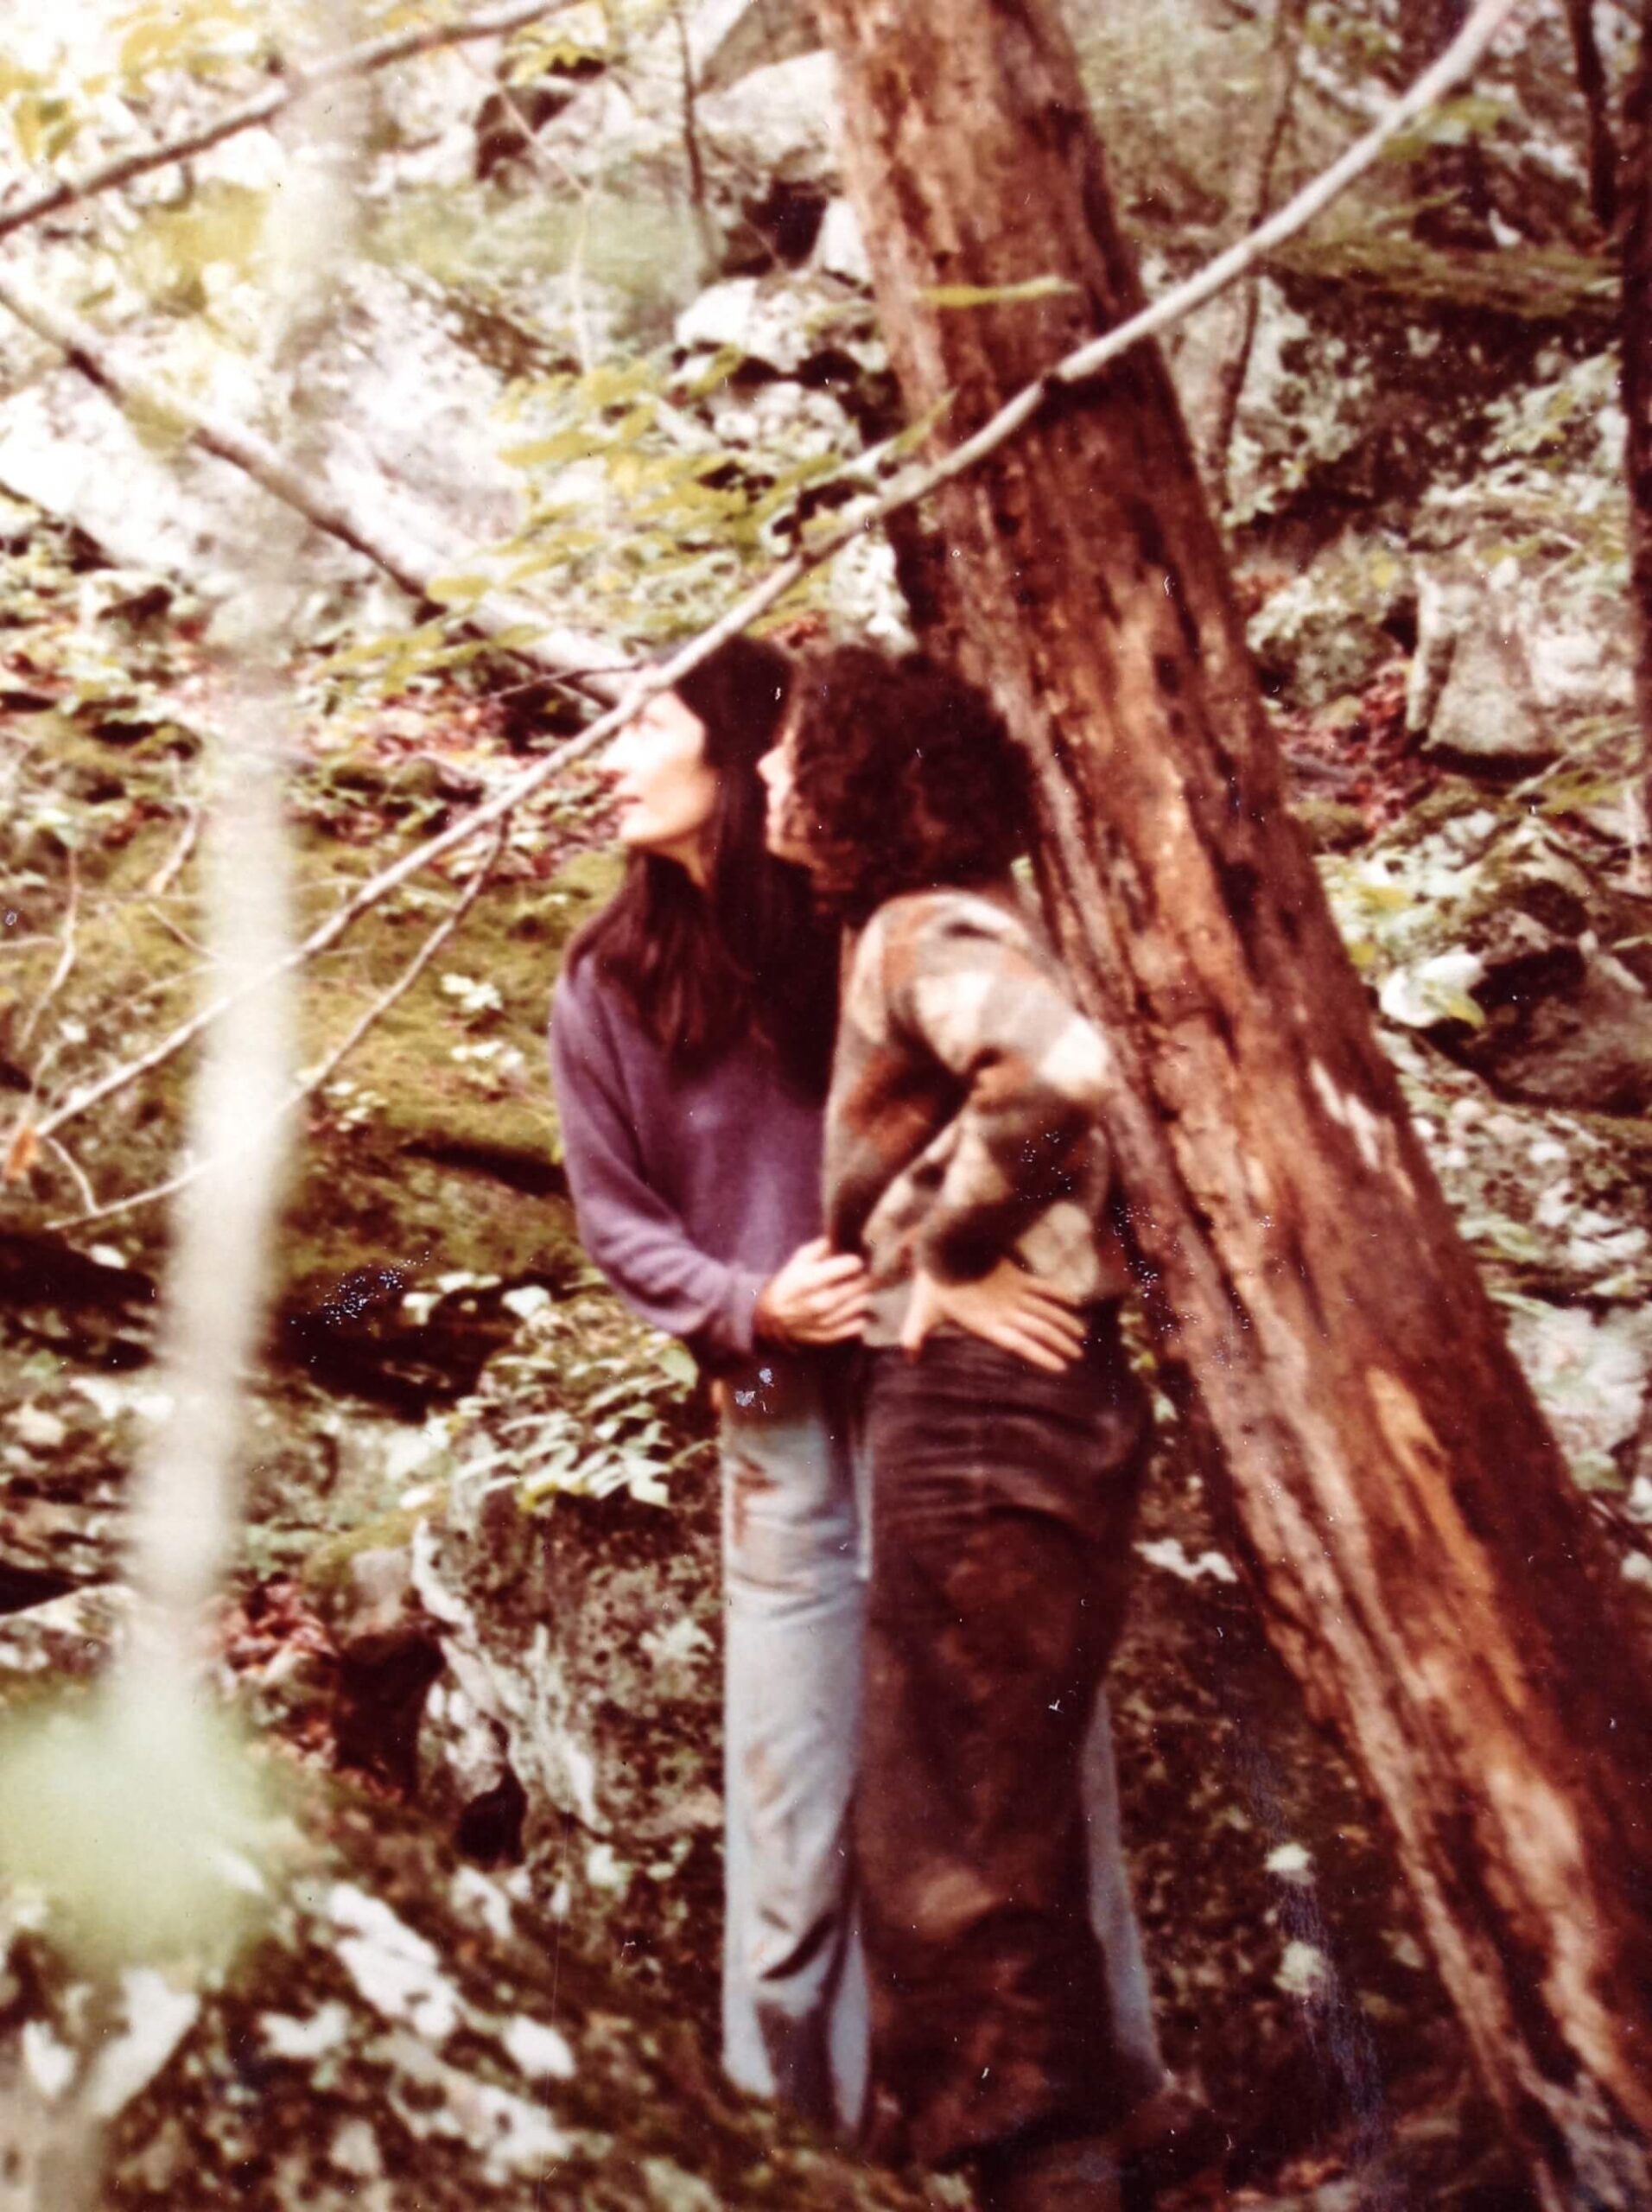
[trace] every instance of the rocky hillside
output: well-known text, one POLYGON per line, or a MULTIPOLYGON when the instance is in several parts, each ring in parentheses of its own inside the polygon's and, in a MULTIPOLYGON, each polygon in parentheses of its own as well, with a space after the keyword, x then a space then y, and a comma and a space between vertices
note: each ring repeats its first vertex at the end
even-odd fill
MULTIPOLYGON (((541 1031, 561 947, 613 880, 594 794, 573 773, 522 810, 453 937, 304 1102, 266 1363, 253 1391, 244 1543, 215 1633, 222 1688, 288 1781, 263 1937, 232 1962, 134 1970, 93 2002, 27 1895, 4 1909, 0 2059, 47 2152, 77 2098, 105 2125, 110 2204, 894 2204, 918 2199, 737 2106, 711 2066, 719 1880, 718 1611, 707 1414, 681 1357, 618 1313, 579 1253, 559 1170, 541 1031)), ((1225 519, 1299 816, 1433 1158, 1549 1415, 1634 1584, 1652 1588, 1652 874, 1636 778, 1611 264, 1586 220, 1557 7, 1458 124, 1484 145, 1499 228, 1466 249, 1414 236, 1403 164, 1267 267, 1226 468, 1225 519)), ((797 8, 720 0, 692 10, 693 156, 674 29, 609 52, 594 9, 524 63, 475 48, 382 79, 362 244, 302 379, 324 422, 329 486, 451 556, 454 591, 531 561, 557 615, 630 646, 705 620, 823 499, 833 470, 900 427, 835 154, 829 73, 797 8)), ((1337 2207, 1386 2183, 1392 2202, 1503 2208, 1518 2202, 1417 1939, 1383 1825, 1265 1649, 1228 1540, 1170 1421, 1141 1537, 1135 1618, 1115 1679, 1128 1827, 1169 2055, 1207 2088, 1229 2149, 1183 2202, 1337 2207)), ((196 859, 212 710, 203 634, 249 495, 224 465, 168 450, 41 348, 0 345, 0 1084, 20 1118, 140 1057, 202 988, 196 859)), ((0 1225, 0 1698, 12 1713, 94 1671, 120 1631, 122 1495, 156 1408, 153 1338, 166 1214, 145 1197, 179 1169, 185 1054, 134 1079, 39 1152, 13 1143, 0 1225)), ((300 908, 309 921, 577 722, 576 703, 316 537, 291 665, 290 819, 300 908)), ((1215 159, 1265 82, 1266 24, 1209 0, 1075 21, 1151 283, 1167 283, 1232 228, 1231 176, 1215 159)), ((477 845, 391 897, 306 976, 306 1057, 317 1063, 379 1001, 484 861, 477 845)), ((120 217, 123 341, 181 374, 200 307, 154 275, 183 248, 171 188, 152 179, 120 217)), ((1306 174, 1382 92, 1383 48, 1322 29, 1305 62, 1287 170, 1306 174)), ((870 538, 787 613, 899 639, 905 624, 887 547, 870 538)), ((254 133, 202 158, 185 205, 259 189, 280 155, 254 133)), ((29 247, 37 277, 91 283, 110 251, 79 217, 29 247)), ((1179 333, 1172 358, 1198 435, 1225 339, 1214 318, 1179 333)), ((223 259, 207 287, 228 315, 248 272, 223 259)))

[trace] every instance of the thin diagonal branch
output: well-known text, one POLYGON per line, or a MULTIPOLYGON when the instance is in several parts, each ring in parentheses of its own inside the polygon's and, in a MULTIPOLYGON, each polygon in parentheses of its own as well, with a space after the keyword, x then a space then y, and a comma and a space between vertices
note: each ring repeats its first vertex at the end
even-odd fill
MULTIPOLYGON (((303 1071, 278 1110, 283 1116, 320 1091, 386 1013, 407 994, 461 925, 491 878, 505 849, 509 822, 502 819, 492 844, 459 898, 390 985, 374 998, 321 1060, 303 1071)), ((48 1136, 44 1140, 79 1178, 85 1210, 48 1224, 51 1230, 63 1230, 124 1214, 169 1198, 192 1185, 204 1171, 205 1162, 195 1162, 160 1184, 100 1205, 73 1161, 57 1139, 48 1136)))
MULTIPOLYGON (((10 276, 0 276, 0 305, 66 356, 73 366, 122 405, 153 420, 175 423, 193 446, 233 466, 286 505, 373 563, 416 600, 427 600, 438 580, 454 572, 455 556, 441 555, 410 536, 362 518, 327 490, 315 470, 302 468, 257 432, 225 416, 186 402, 118 363, 100 333, 76 317, 24 292, 10 276)), ((567 672, 613 659, 612 644, 584 633, 555 628, 541 609, 508 594, 494 591, 465 615, 466 626, 487 636, 511 637, 513 651, 558 678, 577 680, 567 672)))
POLYGON ((289 67, 281 80, 254 98, 184 134, 117 156, 77 176, 65 178, 0 213, 0 239, 60 211, 125 185, 147 174, 197 156, 248 130, 266 124, 311 90, 378 71, 402 60, 454 45, 509 33, 562 10, 569 0, 523 0, 521 4, 454 22, 395 34, 355 47, 304 73, 289 67))
MULTIPOLYGON (((1004 406, 978 433, 937 461, 905 471, 880 497, 863 503, 840 525, 794 554, 668 660, 639 673, 620 700, 578 736, 551 751, 442 832, 369 879, 286 957, 270 980, 327 950, 381 899, 482 829, 500 821, 574 761, 594 749, 648 699, 669 690, 728 639, 744 631, 804 577, 885 519, 976 465, 1021 429, 1056 389, 1088 379, 1138 343, 1159 334, 1243 277, 1265 255, 1306 227, 1379 158, 1388 144, 1467 76, 1523 0, 1482 0, 1461 33, 1376 127, 1252 234, 1128 321, 1071 353, 1004 406)), ((143 1054, 75 1092, 38 1126, 44 1138, 172 1058, 245 993, 226 995, 178 1027, 143 1054)))

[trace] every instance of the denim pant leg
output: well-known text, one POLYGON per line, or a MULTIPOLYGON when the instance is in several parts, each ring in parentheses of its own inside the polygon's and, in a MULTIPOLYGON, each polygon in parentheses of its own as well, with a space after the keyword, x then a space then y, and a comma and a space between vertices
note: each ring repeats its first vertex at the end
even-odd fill
POLYGON ((768 1357, 732 1378, 721 1430, 725 1597, 726 1916, 723 1993, 724 2068, 740 2087, 778 2100, 824 2126, 856 2124, 864 2088, 867 2033, 864 1968, 851 1911, 849 1808, 858 1755, 864 1605, 854 1476, 853 1363, 838 1357, 768 1357))
POLYGON ((1165 2080, 1166 2071, 1152 2011, 1151 1992, 1141 1930, 1123 1855, 1118 1783, 1109 1702, 1104 1688, 1099 1692, 1083 1752, 1081 1784, 1088 1844, 1090 1922, 1104 1960, 1115 2043, 1120 2063, 1146 2097, 1165 2080))

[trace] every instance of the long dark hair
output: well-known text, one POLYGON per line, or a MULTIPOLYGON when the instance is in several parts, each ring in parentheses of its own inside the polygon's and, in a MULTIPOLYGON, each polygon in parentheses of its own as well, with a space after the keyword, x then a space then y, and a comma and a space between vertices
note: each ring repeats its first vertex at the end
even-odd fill
POLYGON ((676 1067, 686 1071, 707 1064, 754 1031, 766 1039, 794 1081, 823 1096, 829 1074, 836 1013, 837 931, 816 912, 804 872, 769 855, 764 840, 766 800, 755 764, 772 744, 790 689, 791 664, 780 650, 760 641, 735 636, 677 683, 674 693, 705 726, 704 755, 719 780, 715 809, 705 833, 706 882, 702 890, 678 862, 651 855, 632 855, 619 894, 575 938, 567 957, 569 971, 594 958, 604 980, 623 993, 643 1027, 676 1067))

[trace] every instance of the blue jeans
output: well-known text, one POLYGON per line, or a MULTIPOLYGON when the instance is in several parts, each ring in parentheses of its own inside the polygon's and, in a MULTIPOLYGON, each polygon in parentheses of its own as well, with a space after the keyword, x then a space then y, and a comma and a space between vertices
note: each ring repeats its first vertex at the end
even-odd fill
POLYGON ((766 1355, 726 1379, 721 1430, 725 1629, 726 1911, 723 1986, 724 2069, 740 2088, 780 2101, 827 2128, 854 2129, 863 2098, 866 2058, 866 1980, 852 1910, 849 1812, 858 1761, 865 1587, 855 1478, 858 1360, 852 1353, 766 1355))

